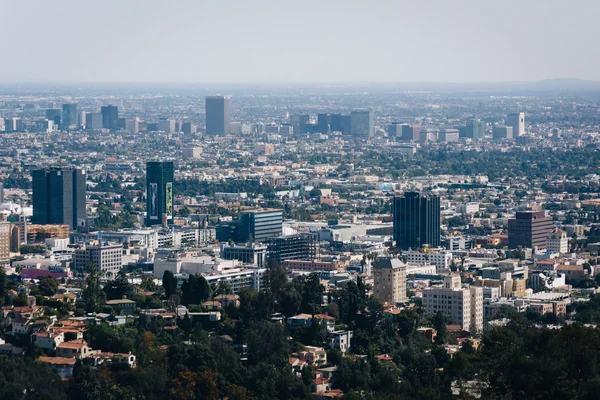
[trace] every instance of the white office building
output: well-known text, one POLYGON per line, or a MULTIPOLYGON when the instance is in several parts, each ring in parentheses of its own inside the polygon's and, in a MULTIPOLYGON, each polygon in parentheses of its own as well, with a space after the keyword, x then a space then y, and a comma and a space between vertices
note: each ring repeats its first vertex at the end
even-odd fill
POLYGON ((475 333, 483 331, 483 288, 479 287, 472 287, 462 288, 461 281, 459 274, 453 274, 445 277, 444 282, 444 287, 428 289, 423 291, 423 304, 427 313, 431 315, 440 312, 450 318, 452 324, 460 325, 463 330, 475 333))

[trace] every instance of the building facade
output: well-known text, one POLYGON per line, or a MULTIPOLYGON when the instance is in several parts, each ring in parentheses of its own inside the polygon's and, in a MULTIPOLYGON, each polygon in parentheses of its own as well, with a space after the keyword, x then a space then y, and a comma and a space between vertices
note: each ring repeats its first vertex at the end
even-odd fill
POLYGON ((569 240, 566 232, 558 228, 554 228, 548 236, 547 243, 547 250, 550 252, 563 254, 569 252, 569 240))
POLYGON ((108 105, 101 107, 102 123, 102 128, 109 129, 113 130, 118 128, 118 106, 108 105))
POLYGON ((507 116, 506 125, 512 127, 512 132, 514 137, 518 137, 525 134, 525 112, 519 112, 517 113, 512 113, 507 116))
POLYGON ((548 236, 552 230, 552 219, 546 216, 544 211, 522 211, 516 213, 515 218, 508 219, 508 245, 510 249, 514 249, 518 247, 529 248, 537 247, 546 249, 548 236))
POLYGON ((427 245, 430 247, 440 247, 441 243, 440 212, 440 200, 438 196, 432 195, 421 195, 417 192, 406 192, 403 196, 394 198, 393 203, 393 234, 397 247, 404 250, 417 249, 427 245))
POLYGON ((174 174, 174 167, 173 162, 147 162, 146 167, 146 183, 147 187, 146 202, 146 226, 161 224, 165 215, 168 223, 172 223, 174 215, 174 194, 173 190, 174 174))
POLYGON ((382 302, 397 303, 402 303, 407 302, 406 285, 406 276, 407 278, 406 264, 402 263, 399 259, 386 258, 378 258, 373 268, 374 281, 373 292, 374 297, 382 302))
POLYGON ((52 168, 32 171, 33 210, 32 223, 44 225, 49 224, 67 224, 72 230, 87 223, 86 216, 86 175, 84 170, 76 168, 52 168))
POLYGON ((473 333, 483 332, 483 288, 479 287, 462 288, 460 275, 455 274, 444 277, 444 288, 439 288, 427 289, 423 291, 423 305, 427 313, 431 315, 439 312, 450 318, 452 324, 460 325, 463 330, 473 333))
POLYGON ((123 246, 120 244, 111 244, 95 242, 91 242, 75 250, 74 261, 75 269, 85 271, 87 271, 90 266, 93 266, 101 275, 110 276, 114 276, 119 272, 122 267, 123 246))
POLYGON ((372 110, 357 110, 351 112, 351 136, 356 137, 370 138, 374 136, 374 118, 372 110))
POLYGON ((230 96, 206 96, 205 100, 206 114, 206 134, 226 134, 230 133, 230 96))

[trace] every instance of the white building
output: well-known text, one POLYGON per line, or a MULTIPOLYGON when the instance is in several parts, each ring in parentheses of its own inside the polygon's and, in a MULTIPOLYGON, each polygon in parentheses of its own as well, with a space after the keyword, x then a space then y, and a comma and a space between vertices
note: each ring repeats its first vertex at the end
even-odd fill
POLYGON ((111 244, 94 242, 90 242, 75 250, 74 260, 76 269, 86 270, 92 264, 100 273, 109 276, 114 276, 119 272, 122 267, 122 260, 123 246, 120 244, 111 244))
POLYGON ((409 251, 402 253, 406 258, 406 263, 410 264, 427 265, 432 264, 436 266, 438 272, 443 271, 449 270, 453 255, 450 251, 441 250, 443 251, 422 252, 414 251, 409 251))
POLYGON ((339 349, 343 354, 350 348, 351 344, 351 339, 353 335, 353 331, 338 330, 340 331, 334 331, 330 333, 331 340, 330 347, 339 349))
POLYGON ((483 289, 479 287, 462 288, 461 283, 460 275, 455 274, 444 277, 444 288, 436 288, 428 289, 423 291, 423 304, 428 314, 433 314, 440 312, 450 318, 452 324, 460 325, 463 330, 474 333, 483 331, 483 289))
POLYGON ((406 288, 406 283, 407 265, 398 259, 394 259, 386 257, 378 258, 372 270, 374 277, 373 296, 382 302, 399 303, 407 301, 406 288))
POLYGON ((569 252, 569 240, 566 232, 560 229, 555 227, 548 236, 547 243, 547 250, 550 252, 563 254, 569 252))

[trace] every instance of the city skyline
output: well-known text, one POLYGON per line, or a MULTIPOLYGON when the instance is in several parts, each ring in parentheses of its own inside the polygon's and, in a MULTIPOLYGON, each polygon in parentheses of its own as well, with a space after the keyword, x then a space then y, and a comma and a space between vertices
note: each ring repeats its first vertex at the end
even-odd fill
POLYGON ((568 4, 557 1, 546 2, 542 9, 537 3, 510 1, 499 4, 483 4, 471 0, 449 3, 434 1, 416 3, 380 1, 375 4, 358 2, 305 2, 276 7, 269 1, 230 4, 181 2, 178 8, 155 2, 119 4, 120 13, 111 13, 111 1, 102 5, 88 4, 83 11, 72 1, 64 0, 58 7, 38 1, 26 4, 8 3, 0 6, 3 15, 29 15, 26 28, 15 18, 6 18, 7 31, 20 30, 11 43, 16 62, 2 66, 1 82, 88 82, 92 83, 155 82, 326 83, 355 82, 495 82, 534 81, 557 78, 600 79, 596 66, 600 56, 588 50, 600 32, 593 18, 600 10, 600 5, 590 1, 568 4), (84 53, 87 57, 55 57, 55 46, 40 47, 36 42, 49 31, 55 37, 70 37, 69 41, 61 41, 61 54, 84 53), (249 18, 257 11, 267 23, 249 24, 249 18), (41 68, 35 59, 51 59, 41 68), (118 62, 106 64, 107 54, 118 62), (176 61, 181 54, 186 54, 185 63, 176 61), (586 58, 586 63, 571 61, 586 58), (154 29, 159 22, 164 29, 154 29))

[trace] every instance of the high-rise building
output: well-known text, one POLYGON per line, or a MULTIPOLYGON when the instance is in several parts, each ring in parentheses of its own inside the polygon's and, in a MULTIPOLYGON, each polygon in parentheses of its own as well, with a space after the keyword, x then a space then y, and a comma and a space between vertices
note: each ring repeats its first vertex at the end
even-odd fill
POLYGON ((546 249, 548 236, 551 232, 553 227, 552 222, 552 218, 546 216, 544 211, 521 211, 516 213, 515 218, 508 219, 508 234, 509 248, 514 249, 518 247, 527 248, 531 248, 536 247, 546 249))
POLYGON ((20 118, 16 117, 9 117, 11 118, 6 118, 4 119, 5 127, 5 131, 8 132, 16 132, 21 130, 20 128, 21 122, 20 118))
POLYGON ((146 202, 147 206, 146 213, 146 226, 161 224, 163 220, 163 215, 165 215, 168 222, 172 222, 174 214, 173 202, 174 196, 173 188, 174 176, 174 166, 173 162, 147 162, 146 167, 146 179, 147 187, 146 202))
POLYGON ((497 140, 504 139, 513 139, 513 127, 511 126, 497 125, 493 127, 493 139, 497 140))
POLYGON ((108 105, 101 107, 102 121, 102 128, 107 129, 118 129, 118 106, 108 105))
POLYGON ((76 270, 87 271, 89 266, 93 265, 99 273, 107 277, 112 277, 116 276, 122 267, 123 244, 112 244, 97 242, 90 242, 75 250, 74 258, 74 266, 76 270))
POLYGON ((407 125, 402 123, 396 122, 392 122, 392 123, 388 125, 387 132, 390 139, 395 140, 402 140, 402 132, 403 126, 407 125))
POLYGON ((477 119, 472 119, 467 121, 466 128, 466 137, 471 138, 477 140, 483 139, 485 135, 485 123, 477 119))
POLYGON ((103 128, 103 118, 102 114, 98 113, 87 113, 85 116, 85 126, 86 130, 98 130, 103 128))
POLYGON ((4 203, 4 187, 2 182, 0 182, 0 204, 4 203))
POLYGON ((206 114, 206 134, 230 134, 230 96, 206 96, 205 102, 206 114))
POLYGON ((393 201, 393 235, 397 247, 404 250, 421 248, 426 245, 433 248, 440 247, 441 243, 440 212, 440 197, 433 195, 421 195, 417 192, 406 192, 403 196, 395 197, 393 201))
POLYGON ((46 119, 52 121, 57 125, 61 123, 61 110, 59 109, 46 109, 45 114, 46 119))
POLYGON ((129 132, 135 134, 139 133, 139 120, 136 116, 135 118, 126 118, 125 121, 125 125, 124 129, 129 132))
POLYGON ((77 104, 71 103, 67 103, 62 105, 62 117, 61 124, 68 129, 68 127, 79 124, 78 123, 77 108, 77 104))
POLYGON ((507 116, 506 125, 511 126, 512 128, 514 138, 521 136, 525 134, 525 112, 519 112, 517 113, 512 113, 507 116))
POLYGON ((373 268, 374 281, 373 290, 373 294, 375 298, 382 302, 395 303, 403 303, 407 301, 406 286, 406 264, 396 258, 380 257, 377 260, 373 268))
POLYGON ((338 113, 336 114, 331 114, 330 117, 330 131, 335 132, 341 132, 342 130, 342 122, 341 124, 342 115, 338 113))
POLYGON ((175 132, 175 123, 176 121, 171 119, 165 118, 160 118, 158 122, 158 130, 161 131, 168 133, 172 133, 175 132))
POLYGON ((223 222, 217 225, 216 230, 216 236, 218 241, 226 241, 231 240, 237 243, 254 242, 265 242, 272 238, 282 236, 283 218, 282 210, 274 209, 258 209, 241 212, 238 219, 231 221, 223 222))
POLYGON ((370 138, 374 136, 374 118, 372 110, 356 110, 351 112, 351 135, 355 137, 359 137, 370 138))
POLYGON ((193 133, 196 133, 196 127, 193 123, 189 122, 183 122, 181 129, 182 132, 189 135, 193 133))
POLYGON ((401 140, 404 141, 418 141, 420 138, 421 127, 419 126, 414 126, 408 125, 404 124, 406 125, 402 125, 402 131, 401 140))
POLYGON ((324 133, 324 134, 328 133, 332 130, 331 127, 332 114, 320 113, 317 117, 317 131, 320 133, 324 133))
POLYGON ((2 267, 10 264, 11 233, 12 231, 10 223, 2 222, 0 225, 0 267, 2 267))
POLYGON ((267 258, 271 261, 278 263, 287 260, 313 260, 318 258, 319 250, 319 244, 317 235, 312 233, 300 233, 292 235, 284 236, 273 238, 267 240, 268 247, 267 254, 267 258))
POLYGON ((32 171, 33 207, 32 223, 41 225, 54 224, 67 224, 71 229, 75 229, 79 226, 83 226, 87 223, 86 214, 86 175, 84 170, 77 168, 51 168, 32 171))
POLYGON ((460 275, 456 274, 452 274, 444 278, 444 287, 423 290, 423 297, 422 302, 427 314, 432 315, 439 312, 450 318, 452 324, 460 325, 461 329, 473 333, 480 333, 483 329, 483 287, 472 287, 462 288, 460 275))
POLYGON ((440 129, 438 133, 438 140, 441 142, 458 142, 459 140, 459 133, 458 129, 451 128, 448 128, 444 129, 440 129))

